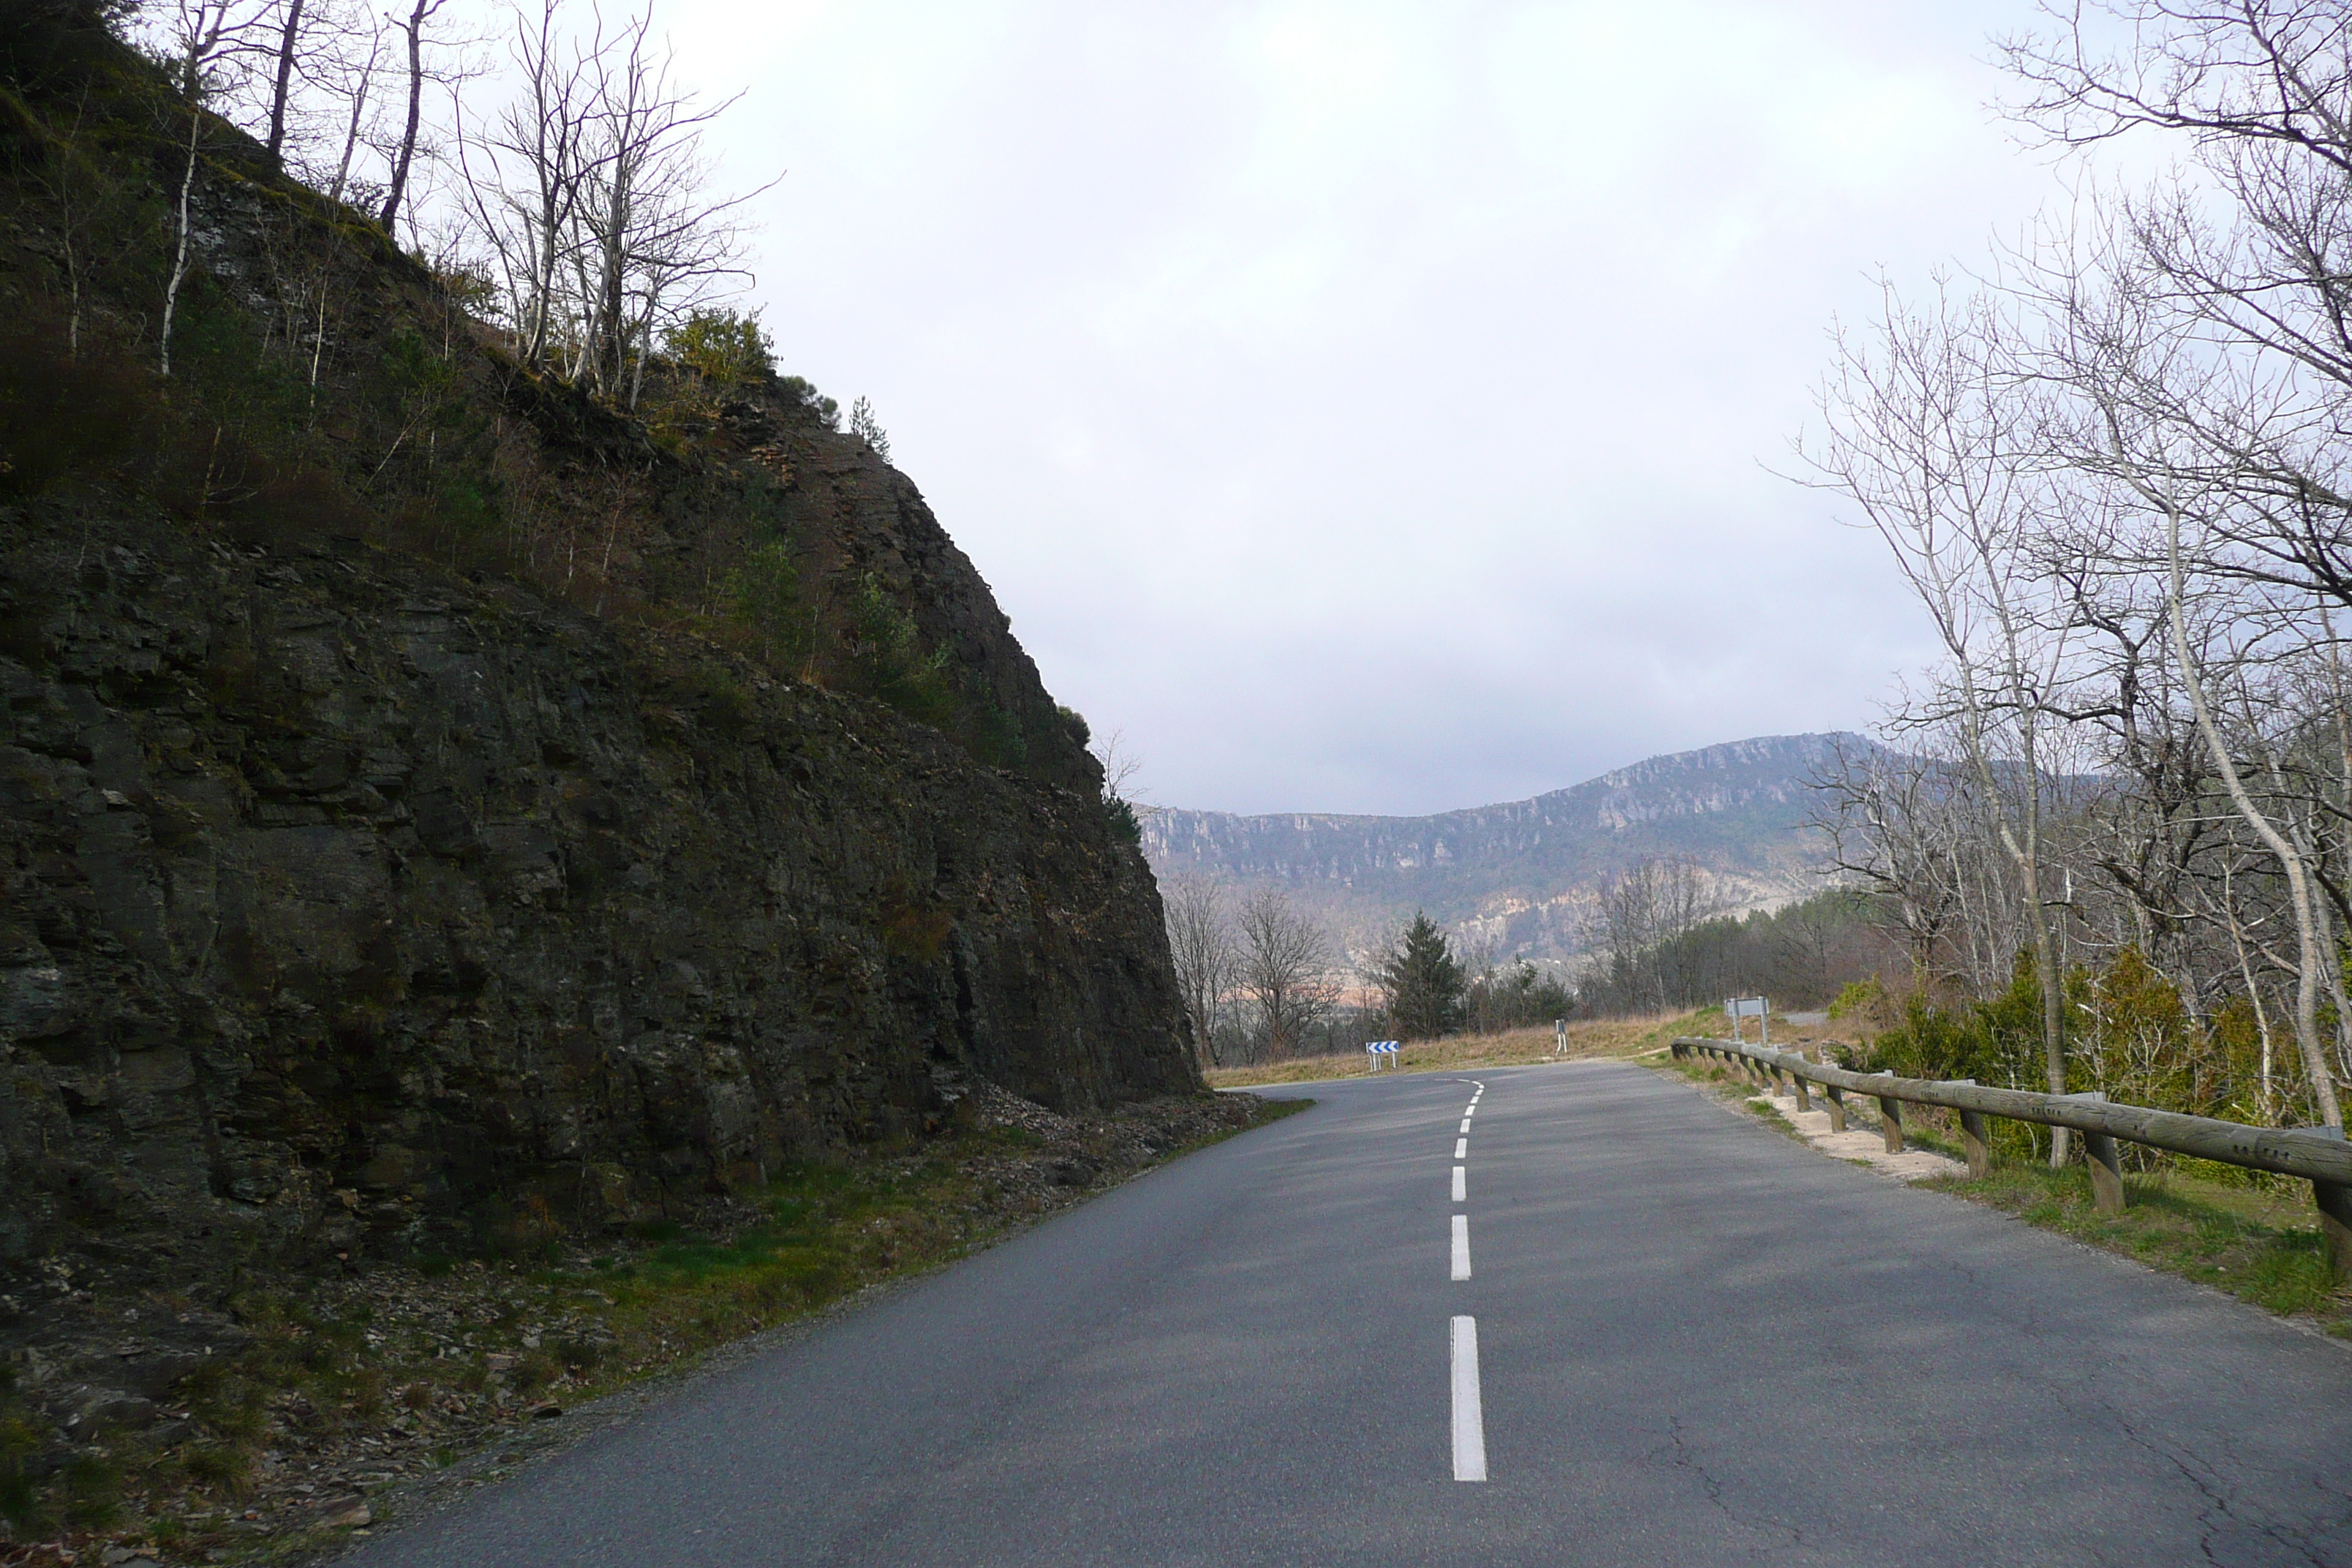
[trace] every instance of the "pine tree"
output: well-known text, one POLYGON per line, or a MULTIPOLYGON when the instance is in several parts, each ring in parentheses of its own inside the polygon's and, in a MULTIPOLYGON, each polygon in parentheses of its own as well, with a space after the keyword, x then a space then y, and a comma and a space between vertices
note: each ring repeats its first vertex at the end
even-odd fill
POLYGON ((866 442, 878 457, 887 462, 889 458, 890 447, 887 436, 877 419, 869 400, 861 395, 854 403, 850 417, 850 432, 866 442))
POLYGON ((1424 1038, 1442 1035, 1453 1026, 1468 983, 1442 928, 1419 910, 1399 938, 1375 961, 1373 977, 1388 994, 1392 1025, 1403 1038, 1424 1038))

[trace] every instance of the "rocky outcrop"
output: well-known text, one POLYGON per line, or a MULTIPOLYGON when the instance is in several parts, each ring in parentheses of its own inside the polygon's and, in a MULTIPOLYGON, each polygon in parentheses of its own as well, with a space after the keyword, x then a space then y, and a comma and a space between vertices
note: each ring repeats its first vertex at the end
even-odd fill
POLYGON ((1528 800, 1416 817, 1301 814, 1255 816, 1171 809, 1154 813, 1145 826, 1145 850, 1161 875, 1206 875, 1243 887, 1280 887, 1361 952, 1419 910, 1499 952, 1566 959, 1580 952, 1593 891, 1606 877, 1647 857, 1685 857, 1706 868, 1735 908, 1775 904, 1820 886, 1809 820, 1815 801, 1811 781, 1834 770, 1840 752, 1859 755, 1872 743, 1850 733, 1757 738, 1657 757, 1528 800))
MULTIPOLYGON (((915 483, 860 440, 812 419, 789 417, 772 391, 731 406, 724 425, 741 458, 765 453, 780 465, 785 484, 778 500, 778 525, 793 539, 812 595, 844 595, 870 579, 909 615, 924 647, 946 653, 951 683, 969 700, 991 704, 1019 737, 1020 770, 1092 796, 1103 790, 1101 765, 1063 718, 980 572, 937 521, 915 483)), ((686 584, 662 583, 656 592, 690 603, 693 595, 686 584)))
POLYGON ((771 678, 690 641, 622 630, 502 582, 458 580, 348 542, 291 552, 27 509, 0 523, 0 1262, 79 1250, 150 1270, 235 1256, 227 1238, 320 1252, 428 1247, 620 1221, 831 1145, 918 1133, 971 1074, 1057 1109, 1196 1088, 1148 868, 1086 790, 982 764, 936 732, 867 703, 771 678))

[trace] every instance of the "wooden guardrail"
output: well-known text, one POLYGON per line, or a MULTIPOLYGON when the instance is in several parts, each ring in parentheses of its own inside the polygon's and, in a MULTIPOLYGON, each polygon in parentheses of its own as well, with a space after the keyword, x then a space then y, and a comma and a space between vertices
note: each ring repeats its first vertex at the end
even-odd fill
POLYGON ((2125 1202, 2117 1140, 2252 1169, 2310 1180, 2335 1277, 2352 1283, 2352 1145, 2337 1130, 2268 1128, 2111 1102, 2103 1094, 2061 1095, 1979 1086, 1972 1080, 1927 1080, 1852 1071, 1797 1051, 1718 1039, 1684 1037, 1671 1042, 1675 1058, 1696 1054, 1719 1059, 1762 1088, 1788 1079, 1801 1110, 1811 1109, 1811 1086, 1819 1085, 1835 1131, 1845 1130, 1847 1093, 1876 1099, 1887 1151, 1903 1148, 1903 1104, 1943 1106, 1958 1111, 1970 1174, 1980 1177, 1989 1171, 1986 1118, 1992 1115, 2083 1132, 2096 1206, 2104 1213, 2121 1213, 2125 1202))

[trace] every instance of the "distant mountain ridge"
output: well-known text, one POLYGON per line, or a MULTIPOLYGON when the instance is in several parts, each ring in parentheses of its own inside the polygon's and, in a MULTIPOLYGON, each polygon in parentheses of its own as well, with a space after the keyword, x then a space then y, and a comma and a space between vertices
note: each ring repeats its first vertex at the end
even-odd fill
POLYGON ((1584 917, 1593 892, 1607 877, 1648 857, 1686 857, 1707 869, 1735 908, 1776 904, 1819 887, 1811 782, 1833 769, 1841 747, 1850 756, 1876 748, 1860 735, 1840 732, 1753 738, 1649 759, 1530 799, 1415 817, 1299 813, 1254 816, 1177 809, 1155 811, 1144 824, 1144 851, 1159 877, 1209 876, 1242 889, 1280 885, 1359 956, 1415 909, 1423 909, 1463 940, 1503 958, 1520 953, 1563 960, 1583 950, 1584 917))

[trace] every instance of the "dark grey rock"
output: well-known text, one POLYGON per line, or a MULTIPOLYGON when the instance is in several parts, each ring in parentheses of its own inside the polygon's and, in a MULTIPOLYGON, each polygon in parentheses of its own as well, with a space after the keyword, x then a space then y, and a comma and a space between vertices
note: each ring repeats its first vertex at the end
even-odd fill
MULTIPOLYGON (((499 583, 471 584, 350 548, 291 560, 155 528, 43 521, 20 515, 0 528, 0 1271, 79 1251, 114 1275, 185 1275, 254 1247, 310 1258, 544 1238, 672 1210, 794 1157, 934 1126, 964 1074, 1063 1109, 1197 1088, 1147 867, 1107 826, 1082 750, 1025 774, 985 767, 942 736, 875 705, 770 678, 689 639, 628 633, 499 583)), ((941 595, 1011 700, 1046 700, 967 562, 892 556, 886 564, 955 577, 941 595)))

